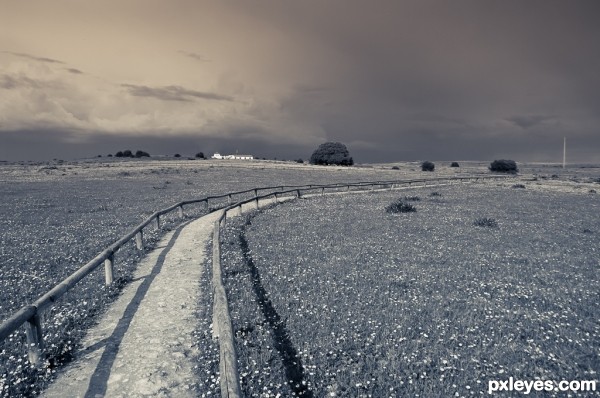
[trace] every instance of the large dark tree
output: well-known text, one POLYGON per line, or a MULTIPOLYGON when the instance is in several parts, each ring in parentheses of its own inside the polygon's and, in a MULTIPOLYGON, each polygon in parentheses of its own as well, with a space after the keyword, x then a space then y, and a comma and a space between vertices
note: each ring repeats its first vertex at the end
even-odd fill
POLYGON ((310 158, 310 163, 318 165, 338 165, 349 166, 353 165, 353 160, 350 156, 348 150, 344 144, 337 142, 327 142, 320 145, 313 153, 310 158))

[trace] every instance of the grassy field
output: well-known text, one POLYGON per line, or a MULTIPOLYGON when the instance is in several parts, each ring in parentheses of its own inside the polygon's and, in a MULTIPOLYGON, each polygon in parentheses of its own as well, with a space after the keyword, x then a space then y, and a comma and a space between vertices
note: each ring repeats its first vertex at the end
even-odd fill
MULTIPOLYGON (((223 235, 225 275, 239 354, 243 389, 246 396, 306 396, 389 397, 405 396, 438 397, 487 395, 488 381, 513 378, 525 380, 597 380, 600 369, 600 260, 600 197, 592 192, 593 185, 586 184, 579 187, 542 183, 543 178, 528 178, 518 183, 471 185, 312 198, 279 205, 228 225, 223 235), (416 212, 390 214, 384 209, 399 197, 416 207, 416 212)), ((553 392, 543 396, 570 396, 553 392)))
MULTIPOLYGON (((294 184, 365 180, 400 175, 397 170, 317 168, 279 162, 255 162, 249 163, 189 160, 167 161, 130 160, 106 162, 92 160, 75 162, 0 164, 0 295, 0 322, 19 308, 34 301, 155 211, 179 201, 274 184, 294 184)), ((45 314, 44 331, 50 367, 38 373, 27 364, 23 330, 0 343, 0 397, 35 394, 63 362, 67 361, 87 327, 92 326, 100 314, 129 280, 140 255, 131 243, 117 253, 115 263, 117 280, 113 287, 105 288, 102 269, 86 278, 45 314)), ((207 345, 202 351, 209 356, 214 354, 210 333, 210 314, 199 314, 204 326, 198 328, 199 344, 207 345)), ((146 245, 151 248, 161 234, 151 226, 145 230, 146 245)), ((201 206, 191 206, 185 210, 189 219, 204 214, 201 206)), ((165 218, 163 232, 173 227, 177 219, 165 218)), ((198 372, 213 374, 213 365, 198 372)), ((203 377, 209 387, 212 380, 203 377)))
MULTIPOLYGON (((447 176, 486 172, 486 162, 462 162, 459 169, 438 164, 435 173, 420 173, 417 162, 362 166, 350 168, 316 167, 286 162, 258 161, 252 162, 126 159, 95 159, 68 162, 56 161, 45 163, 0 163, 0 300, 0 322, 19 308, 35 300, 102 250, 155 211, 179 201, 256 187, 283 184, 307 184, 447 176)), ((129 280, 140 255, 131 244, 118 251, 116 258, 116 284, 109 288, 104 287, 102 270, 85 279, 44 315, 44 336, 49 356, 49 367, 41 372, 32 369, 27 363, 23 330, 0 343, 0 397, 36 394, 77 348, 78 341, 129 280)), ((215 376, 215 346, 210 338, 209 307, 205 313, 199 314, 198 342, 206 356, 199 364, 201 390, 211 391, 215 376)), ((537 174, 545 185, 552 181, 557 189, 573 190, 578 187, 572 180, 586 181, 597 176, 597 169, 586 168, 563 172, 553 166, 533 165, 527 169, 531 175, 537 174), (561 178, 551 178, 557 172, 561 178)), ((162 232, 150 227, 145 230, 146 243, 150 248, 164 231, 174 227, 178 220, 165 218, 162 232)), ((200 207, 190 207, 185 210, 188 218, 204 214, 200 207)), ((208 297, 200 297, 203 303, 208 297)))

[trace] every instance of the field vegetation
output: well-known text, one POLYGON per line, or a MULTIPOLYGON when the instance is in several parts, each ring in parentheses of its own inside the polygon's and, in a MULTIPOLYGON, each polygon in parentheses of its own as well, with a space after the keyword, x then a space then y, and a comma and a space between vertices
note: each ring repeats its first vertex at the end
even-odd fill
POLYGON ((410 195, 419 195, 418 213, 390 214, 384 208, 405 195, 396 192, 310 198, 280 205, 229 223, 223 234, 225 277, 238 348, 243 389, 246 396, 443 397, 486 396, 488 380, 522 379, 527 380, 595 380, 600 372, 600 312, 599 267, 600 201, 582 189, 579 193, 510 189, 513 183, 436 187, 437 196, 431 196, 432 188, 410 190, 410 195), (495 228, 479 228, 472 220, 494 220, 495 228))
MULTIPOLYGON (((377 170, 367 168, 341 171, 334 168, 291 166, 274 162, 257 162, 179 161, 104 158, 96 160, 73 162, 56 161, 48 163, 0 164, 0 316, 0 323, 21 307, 34 301, 154 212, 179 201, 274 184, 328 183, 340 181, 392 178, 377 170)), ((49 366, 41 370, 33 369, 28 362, 23 329, 0 343, 0 397, 26 396, 36 394, 78 347, 78 341, 129 280, 141 255, 134 247, 133 242, 121 249, 115 257, 115 284, 105 288, 103 271, 99 269, 83 280, 44 315, 43 326, 49 366)), ((152 247, 164 231, 171 229, 179 222, 174 211, 173 216, 161 218, 162 230, 157 232, 152 224, 143 231, 146 248, 152 247)), ((215 353, 209 323, 201 321, 198 331, 198 344, 202 345, 201 351, 209 356, 215 353)), ((188 219, 206 213, 201 204, 184 209, 188 219)), ((205 359, 209 369, 201 369, 208 386, 215 371, 210 358, 205 359)), ((221 202, 211 202, 211 208, 227 204, 227 199, 221 202)), ((210 319, 209 307, 205 319, 210 319)))
MULTIPOLYGON (((321 167, 270 161, 256 161, 252 162, 179 160, 163 157, 133 159, 127 158, 106 157, 72 162, 59 160, 43 163, 22 162, 18 163, 0 162, 0 308, 0 322, 19 308, 35 300, 155 211, 178 201, 262 186, 278 184, 312 184, 424 177, 415 173, 417 162, 396 164, 399 170, 390 170, 390 165, 361 165, 357 167, 321 167)), ((132 244, 120 249, 115 258, 115 285, 105 288, 101 269, 82 281, 45 314, 43 321, 48 367, 36 371, 28 364, 23 329, 0 343, 0 397, 30 396, 36 394, 78 347, 78 341, 129 280, 140 256, 132 244)), ((540 180, 527 184, 530 191, 553 184, 553 189, 582 192, 579 181, 596 183, 597 170, 593 168, 564 172, 557 168, 536 166, 528 170, 540 180)), ((210 310, 208 302, 206 311, 199 314, 197 342, 204 356, 199 363, 200 391, 214 391, 217 376, 215 368, 217 358, 209 324, 210 310)), ((460 170, 441 167, 436 176, 487 173, 487 163, 463 163, 460 170)), ((144 231, 146 247, 152 247, 164 231, 175 227, 179 221, 174 218, 163 218, 161 232, 150 226, 144 231)), ((201 207, 190 207, 185 210, 188 219, 205 213, 201 207)), ((590 226, 585 229, 587 235, 594 238, 596 228, 590 226)), ((200 297, 198 302, 207 302, 210 297, 200 297)), ((224 202, 211 204, 211 208, 222 206, 224 202)))

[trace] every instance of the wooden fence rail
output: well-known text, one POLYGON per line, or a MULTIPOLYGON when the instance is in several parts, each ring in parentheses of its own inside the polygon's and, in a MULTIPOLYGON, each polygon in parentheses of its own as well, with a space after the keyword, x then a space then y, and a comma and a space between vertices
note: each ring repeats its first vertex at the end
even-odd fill
MULTIPOLYGON (((272 198, 276 201, 283 195, 289 194, 298 197, 308 194, 323 194, 327 191, 338 192, 345 188, 347 192, 353 189, 384 187, 390 187, 421 182, 462 181, 478 180, 482 178, 506 178, 510 176, 496 175, 476 175, 465 177, 433 178, 410 180, 377 181, 313 185, 287 185, 272 187, 261 187, 191 200, 182 201, 154 213, 79 269, 42 296, 32 304, 26 305, 13 314, 0 325, 0 341, 5 339, 24 325, 26 331, 29 361, 36 366, 41 366, 44 362, 43 350, 44 346, 41 319, 42 312, 51 306, 82 279, 104 263, 106 285, 112 284, 114 277, 114 254, 125 244, 134 239, 139 250, 143 250, 143 229, 151 223, 155 223, 156 227, 160 228, 160 217, 177 209, 180 220, 184 218, 184 206, 202 203, 210 210, 209 201, 227 200, 228 205, 220 205, 216 209, 222 209, 223 213, 215 227, 216 232, 212 247, 219 246, 219 226, 225 224, 228 212, 238 207, 240 215, 242 205, 253 202, 257 209, 261 200, 272 198), (234 197, 250 194, 250 198, 235 201, 234 197), (260 190, 268 192, 259 195, 260 190)), ((237 362, 230 357, 235 354, 235 350, 225 349, 226 363, 230 372, 235 371, 232 366, 237 362)), ((215 298, 219 298, 219 305, 227 305, 224 289, 218 289, 219 294, 214 290, 215 298)), ((232 335, 225 325, 216 329, 222 342, 224 335, 232 335)), ((231 330, 231 320, 225 322, 231 330)), ((235 388, 229 392, 235 397, 235 388)))

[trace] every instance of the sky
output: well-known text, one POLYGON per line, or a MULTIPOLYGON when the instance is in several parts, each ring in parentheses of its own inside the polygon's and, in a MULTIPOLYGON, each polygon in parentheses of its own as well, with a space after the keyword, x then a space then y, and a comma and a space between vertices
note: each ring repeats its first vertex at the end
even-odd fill
POLYGON ((0 0, 0 160, 24 160, 71 159, 104 155, 126 149, 144 150, 152 154, 247 153, 260 157, 284 159, 308 158, 317 145, 330 140, 344 143, 357 163, 427 160, 488 160, 507 158, 523 162, 562 162, 563 137, 567 137, 567 161, 600 164, 600 1, 592 0, 218 0, 100 0, 0 0))

